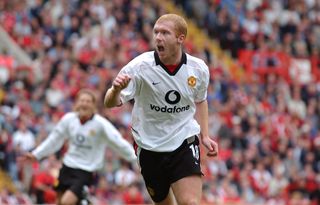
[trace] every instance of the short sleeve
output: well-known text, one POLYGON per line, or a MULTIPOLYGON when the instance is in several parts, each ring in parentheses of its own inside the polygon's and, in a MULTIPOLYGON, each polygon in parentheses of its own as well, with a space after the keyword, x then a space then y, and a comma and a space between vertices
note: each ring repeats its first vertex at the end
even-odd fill
POLYGON ((195 97, 195 102, 201 102, 205 100, 206 100, 207 96, 207 90, 208 88, 210 75, 208 67, 207 67, 204 62, 201 66, 200 79, 200 83, 198 91, 195 97))

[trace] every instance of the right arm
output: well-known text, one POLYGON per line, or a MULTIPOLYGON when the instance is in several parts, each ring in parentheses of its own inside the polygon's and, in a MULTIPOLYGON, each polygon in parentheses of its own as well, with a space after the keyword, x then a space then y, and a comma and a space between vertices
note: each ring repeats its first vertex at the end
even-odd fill
POLYGON ((52 154, 59 150, 61 148, 65 141, 63 135, 61 135, 55 128, 50 134, 36 149, 32 151, 32 155, 34 155, 37 160, 39 160, 52 154))
POLYGON ((120 91, 127 87, 131 79, 129 75, 125 74, 118 74, 118 75, 114 80, 112 84, 112 87, 108 89, 105 95, 104 100, 104 105, 106 108, 110 108, 123 105, 120 99, 120 91))
POLYGON ((54 153, 59 150, 62 146, 64 142, 64 138, 59 134, 55 131, 53 131, 36 149, 31 152, 28 152, 22 155, 19 159, 19 161, 36 161, 41 160, 41 159, 54 153))
POLYGON ((31 152, 26 153, 22 156, 20 160, 24 161, 28 160, 33 161, 40 160, 45 157, 49 156, 49 155, 54 153, 60 149, 63 145, 65 140, 65 132, 66 134, 65 124, 67 123, 66 114, 59 122, 51 132, 47 138, 35 149, 31 152))

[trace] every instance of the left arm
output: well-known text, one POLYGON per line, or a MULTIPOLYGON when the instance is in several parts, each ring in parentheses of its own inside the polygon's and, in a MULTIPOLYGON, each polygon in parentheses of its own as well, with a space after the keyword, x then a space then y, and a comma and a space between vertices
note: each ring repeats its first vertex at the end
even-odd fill
POLYGON ((204 100, 204 101, 197 103, 196 104, 196 119, 200 126, 200 136, 202 144, 205 146, 208 151, 207 155, 210 156, 217 156, 218 152, 218 145, 215 141, 210 138, 208 128, 208 104, 207 100, 204 100))
POLYGON ((204 101, 197 103, 196 104, 196 119, 200 126, 201 137, 202 136, 209 136, 208 131, 208 105, 207 100, 204 100, 204 101))

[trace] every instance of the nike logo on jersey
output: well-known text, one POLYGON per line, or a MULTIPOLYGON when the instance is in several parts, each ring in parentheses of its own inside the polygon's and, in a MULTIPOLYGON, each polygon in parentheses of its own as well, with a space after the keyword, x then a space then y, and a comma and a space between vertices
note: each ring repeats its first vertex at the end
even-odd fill
POLYGON ((161 82, 152 82, 152 85, 156 85, 160 83, 161 82))

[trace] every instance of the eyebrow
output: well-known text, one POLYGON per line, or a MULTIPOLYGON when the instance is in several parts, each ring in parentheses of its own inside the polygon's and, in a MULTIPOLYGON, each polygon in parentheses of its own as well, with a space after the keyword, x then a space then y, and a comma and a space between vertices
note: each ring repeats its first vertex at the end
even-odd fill
POLYGON ((156 28, 156 25, 153 29, 153 31, 161 31, 174 32, 174 31, 169 30, 171 29, 163 28, 156 28))

